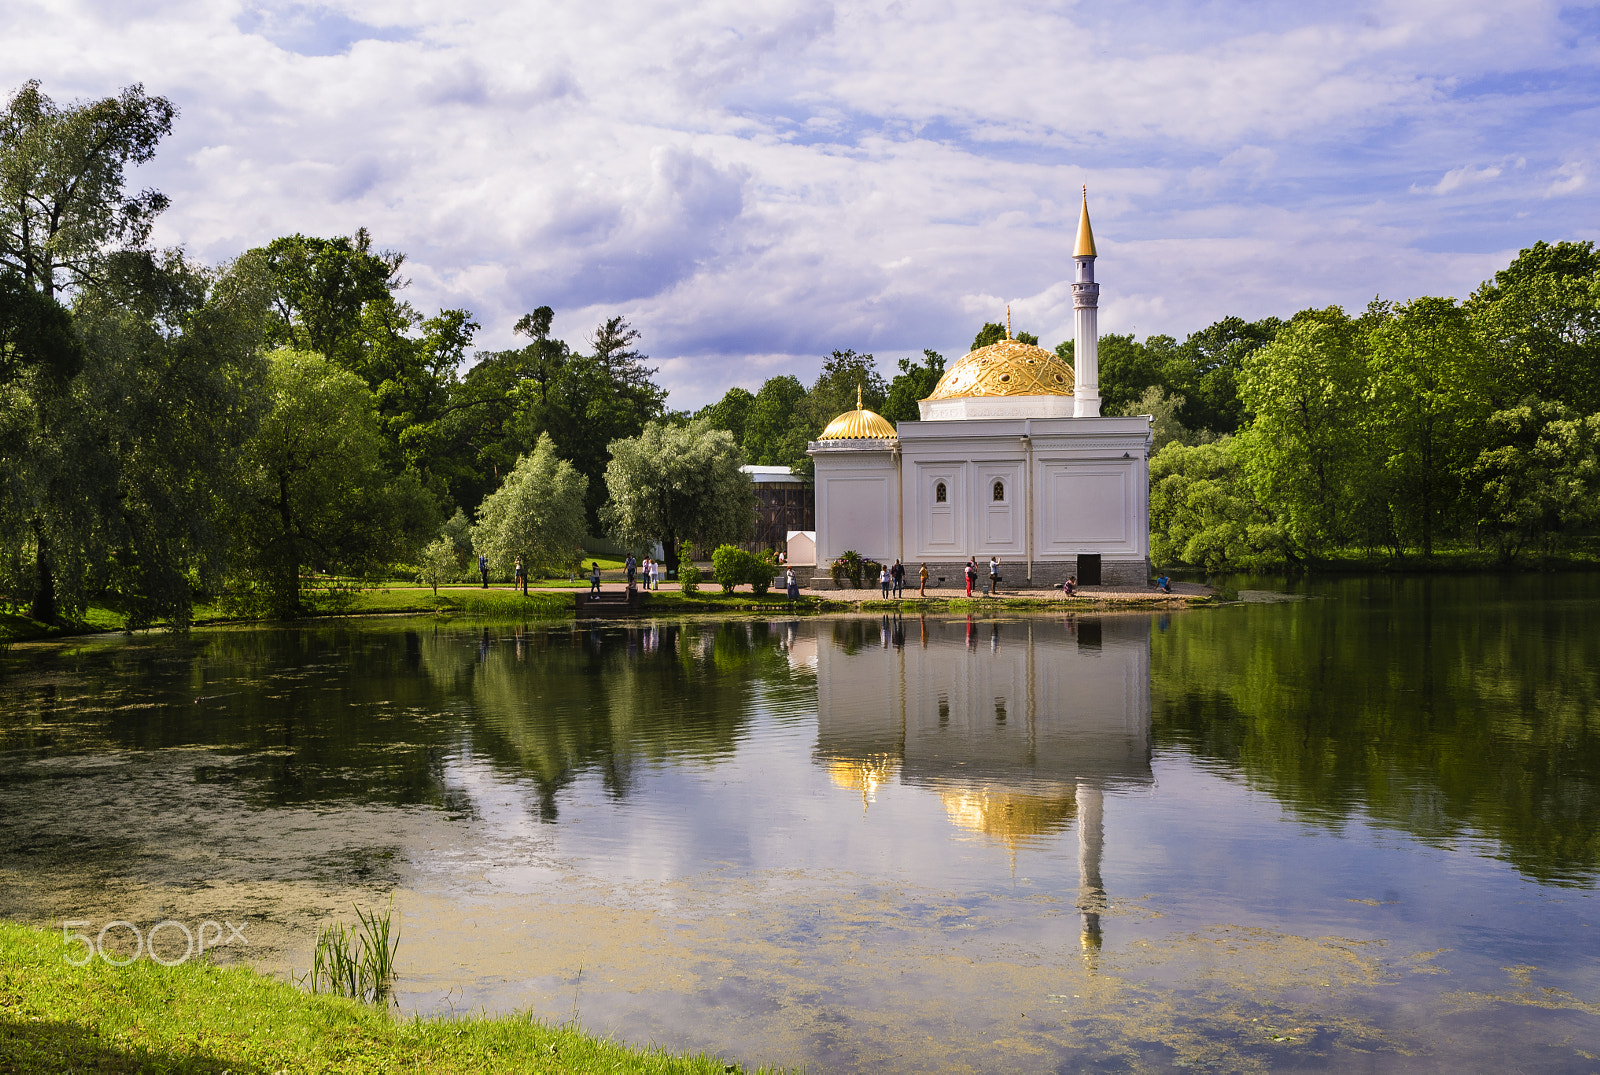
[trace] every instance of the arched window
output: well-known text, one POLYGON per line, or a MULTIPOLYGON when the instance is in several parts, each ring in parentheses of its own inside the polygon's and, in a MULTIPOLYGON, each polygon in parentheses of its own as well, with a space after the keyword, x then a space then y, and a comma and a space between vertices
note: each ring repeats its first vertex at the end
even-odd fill
POLYGON ((997 480, 993 486, 993 500, 997 502, 1003 502, 1005 499, 1005 489, 1003 481, 997 480))
POLYGON ((935 489, 935 503, 945 503, 947 500, 947 490, 944 482, 937 482, 935 489))

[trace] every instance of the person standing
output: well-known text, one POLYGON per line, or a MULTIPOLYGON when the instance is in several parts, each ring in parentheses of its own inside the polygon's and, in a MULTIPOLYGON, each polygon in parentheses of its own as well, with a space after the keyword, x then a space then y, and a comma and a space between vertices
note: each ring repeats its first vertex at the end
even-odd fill
POLYGON ((482 581, 482 588, 487 589, 488 585, 489 565, 486 555, 480 554, 478 561, 478 566, 482 581))
POLYGON ((592 599, 598 597, 601 592, 601 576, 597 561, 592 561, 590 577, 591 588, 589 597, 592 599))
POLYGON ((631 589, 635 587, 636 583, 637 562, 631 553, 627 556, 625 565, 626 569, 628 587, 631 589))
POLYGON ((977 569, 975 557, 970 557, 964 569, 965 579, 965 594, 969 599, 972 595, 974 586, 977 575, 977 569))
POLYGON ((898 600, 903 598, 905 568, 898 558, 891 569, 891 579, 894 597, 898 600))
POLYGON ((785 583, 788 599, 791 601, 797 600, 799 596, 798 580, 792 567, 788 567, 785 573, 785 583))
POLYGON ((999 586, 1001 580, 1000 573, 1000 563, 997 556, 992 556, 989 565, 989 573, 991 581, 990 591, 991 595, 997 595, 999 586))
POLYGON ((926 586, 929 576, 928 568, 925 562, 921 564, 919 572, 919 596, 926 597, 926 586))
POLYGON ((514 589, 520 588, 523 597, 527 595, 527 586, 526 571, 519 556, 514 563, 514 589))
POLYGON ((880 566, 879 583, 882 597, 886 600, 889 596, 890 588, 890 574, 888 568, 880 566))

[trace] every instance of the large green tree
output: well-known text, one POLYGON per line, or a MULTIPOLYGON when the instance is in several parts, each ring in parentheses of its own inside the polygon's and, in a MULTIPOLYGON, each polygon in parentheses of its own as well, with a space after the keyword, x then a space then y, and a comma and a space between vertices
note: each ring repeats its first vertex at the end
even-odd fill
POLYGON ((282 350, 270 354, 265 393, 270 408, 243 454, 242 482, 244 499, 236 524, 241 546, 236 562, 240 574, 275 612, 294 613, 301 609, 300 577, 303 569, 361 575, 416 550, 438 527, 437 509, 412 473, 393 478, 382 463, 382 439, 369 390, 358 377, 315 354, 282 350))
POLYGON ((682 541, 694 539, 704 548, 748 539, 755 524, 755 499, 752 485, 741 469, 745 459, 728 431, 712 428, 703 418, 683 425, 652 421, 638 436, 612 442, 605 480, 610 497, 603 512, 608 530, 627 543, 661 542, 668 568, 676 571, 682 541))
POLYGON ((727 430, 733 435, 736 443, 743 443, 749 412, 755 398, 748 390, 737 386, 728 389, 721 399, 702 408, 694 414, 693 418, 705 418, 714 428, 727 430))
POLYGON ((745 455, 753 464, 798 466, 807 458, 805 452, 811 433, 807 416, 801 412, 807 391, 794 375, 781 375, 767 380, 753 398, 747 415, 743 443, 745 455))
POLYGON ((1530 399, 1560 403, 1584 414, 1600 411, 1600 255, 1591 241, 1548 244, 1541 242, 1520 252, 1517 259, 1474 293, 1468 305, 1473 325, 1488 344, 1499 368, 1495 406, 1505 409, 1530 399))
POLYGON ((1489 410, 1492 376, 1482 345, 1473 332, 1465 310, 1449 299, 1423 297, 1401 305, 1368 336, 1369 387, 1362 421, 1382 460, 1382 476, 1395 528, 1427 557, 1432 557, 1435 537, 1454 521, 1462 497, 1465 469, 1476 456, 1489 410))
POLYGON ((169 204, 165 196, 149 188, 131 196, 125 190, 127 167, 151 160, 161 139, 169 133, 177 109, 165 98, 147 95, 141 85, 130 86, 117 96, 61 107, 40 91, 40 83, 33 79, 14 92, 0 118, 0 265, 18 272, 26 286, 52 298, 62 288, 77 288, 102 280, 109 253, 143 248, 157 215, 169 204))
POLYGON ((1365 365, 1360 350, 1361 326, 1337 307, 1298 314, 1269 345, 1250 353, 1242 366, 1240 388, 1242 401, 1254 420, 1240 435, 1239 449, 1259 499, 1275 505, 1282 514, 1286 532, 1301 555, 1316 555, 1347 540, 1351 531, 1351 488, 1369 447, 1361 438, 1359 420, 1366 393, 1365 365))
POLYGON ((520 458, 498 490, 486 497, 478 509, 476 526, 472 529, 472 543, 500 573, 509 573, 516 559, 521 558, 530 578, 561 570, 578 556, 587 531, 585 513, 586 479, 558 455, 550 435, 542 434, 532 452, 520 458))

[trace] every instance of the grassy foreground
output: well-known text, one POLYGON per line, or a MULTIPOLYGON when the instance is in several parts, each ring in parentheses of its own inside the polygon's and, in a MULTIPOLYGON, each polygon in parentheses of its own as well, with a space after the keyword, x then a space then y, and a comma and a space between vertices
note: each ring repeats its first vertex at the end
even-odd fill
POLYGON ((705 1056, 682 1058, 651 1050, 637 1050, 523 1017, 472 1017, 450 1020, 397 1019, 372 1006, 325 995, 314 996, 246 968, 219 968, 193 963, 168 968, 145 959, 119 969, 96 959, 80 969, 64 963, 61 935, 11 923, 0 923, 0 1072, 388 1072, 560 1072, 721 1073, 741 1070, 705 1056))

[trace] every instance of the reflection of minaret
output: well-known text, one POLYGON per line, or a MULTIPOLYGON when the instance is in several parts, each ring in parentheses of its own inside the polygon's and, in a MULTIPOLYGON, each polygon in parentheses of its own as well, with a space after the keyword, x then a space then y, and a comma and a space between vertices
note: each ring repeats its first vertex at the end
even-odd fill
POLYGON ((1105 893, 1101 875, 1104 836, 1103 821, 1103 792, 1100 788, 1080 782, 1077 786, 1077 812, 1079 827, 1079 860, 1080 882, 1077 906, 1083 920, 1081 946, 1086 953, 1099 950, 1102 942, 1100 915, 1106 906, 1105 893))

